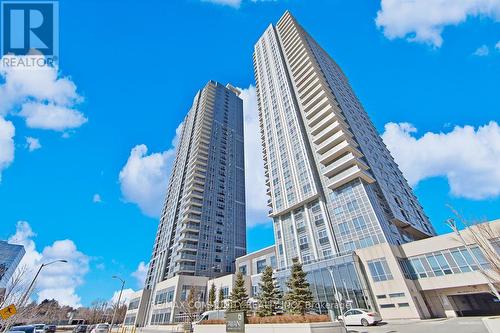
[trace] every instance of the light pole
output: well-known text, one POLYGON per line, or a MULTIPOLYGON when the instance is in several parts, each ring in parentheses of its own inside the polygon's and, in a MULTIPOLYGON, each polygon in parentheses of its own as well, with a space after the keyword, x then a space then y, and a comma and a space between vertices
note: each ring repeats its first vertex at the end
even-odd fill
POLYGON ((112 330, 113 326, 115 317, 120 304, 121 298, 125 283, 125 280, 115 275, 111 277, 114 279, 117 279, 121 281, 121 287, 119 295, 117 304, 115 308, 111 322, 110 329, 110 333, 112 330))
MULTIPOLYGON (((23 296, 18 304, 18 308, 23 306, 31 291, 36 281, 36 280, 40 273, 43 268, 49 265, 60 262, 63 263, 67 263, 67 260, 61 259, 60 260, 56 260, 46 263, 41 264, 38 270, 30 284, 23 296)), ((3 331, 3 332, 7 332, 10 328, 10 324, 6 325, 4 330, 3 331)))
MULTIPOLYGON (((446 222, 448 225, 455 233, 459 238, 462 243, 466 249, 468 253, 481 273, 487 281, 487 283, 491 291, 498 301, 500 301, 500 295, 498 291, 495 287, 491 282, 488 276, 475 256, 472 252, 469 246, 463 237, 458 228, 455 220, 453 219, 448 219, 446 222)), ((474 232, 471 229, 470 232, 474 232)))
MULTIPOLYGON (((339 310, 341 315, 343 316, 343 313, 341 303, 337 298, 338 298, 338 292, 334 276, 333 267, 328 267, 328 270, 331 276, 332 281, 335 295, 334 296, 334 301, 336 301, 338 305, 339 310)), ((345 320, 342 320, 343 327, 346 329, 345 320)), ((333 318, 337 321, 338 321, 338 317, 333 318)))
POLYGON ((43 268, 49 265, 60 262, 63 263, 67 263, 67 260, 61 259, 59 260, 55 260, 51 262, 41 264, 36 274, 33 279, 19 303, 19 307, 21 307, 25 304, 24 303, 29 295, 34 284, 40 273, 43 268))

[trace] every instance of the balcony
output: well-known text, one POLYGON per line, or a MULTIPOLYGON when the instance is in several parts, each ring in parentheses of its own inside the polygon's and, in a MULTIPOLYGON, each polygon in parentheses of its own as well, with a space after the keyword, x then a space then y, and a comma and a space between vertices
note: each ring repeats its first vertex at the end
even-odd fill
POLYGON ((368 166, 359 160, 356 156, 349 152, 335 161, 323 170, 323 175, 327 177, 332 177, 348 167, 349 166, 356 164, 362 169, 367 170, 368 166))
POLYGON ((364 170, 357 165, 355 165, 343 171, 331 179, 328 184, 327 187, 333 190, 357 178, 361 178, 368 183, 372 183, 376 181, 364 170))
POLYGON ((323 117, 323 119, 314 126, 312 127, 310 131, 313 136, 314 136, 319 133, 330 125, 332 124, 339 119, 338 115, 332 112, 329 113, 323 117))
POLYGON ((313 137, 313 143, 317 145, 322 144, 320 143, 327 139, 331 136, 336 132, 341 129, 341 125, 339 121, 335 121, 335 122, 324 129, 319 133, 313 137))
POLYGON ((350 140, 344 140, 323 154, 319 162, 327 167, 331 162, 335 160, 344 154, 350 151, 354 155, 358 157, 363 157, 362 153, 358 149, 354 148, 358 145, 356 143, 350 140))
POLYGON ((339 130, 334 134, 324 141, 318 146, 317 146, 316 150, 319 154, 323 154, 337 145, 343 141, 348 139, 352 136, 348 136, 343 130, 339 130))
POLYGON ((192 254, 187 252, 183 252, 181 253, 175 257, 175 262, 189 262, 193 261, 195 262, 198 258, 197 259, 197 254, 192 254))
POLYGON ((200 236, 196 233, 189 232, 186 232, 182 233, 179 239, 179 242, 194 242, 198 241, 199 237, 200 236))
POLYGON ((177 250, 182 251, 188 251, 197 250, 198 248, 198 244, 188 243, 190 242, 184 242, 186 243, 181 243, 179 249, 177 250))

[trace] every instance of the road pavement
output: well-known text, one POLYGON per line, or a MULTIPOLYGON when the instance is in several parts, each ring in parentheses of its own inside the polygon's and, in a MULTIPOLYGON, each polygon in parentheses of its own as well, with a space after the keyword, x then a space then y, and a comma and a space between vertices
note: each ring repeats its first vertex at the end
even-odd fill
POLYGON ((390 321, 384 322, 376 326, 365 327, 357 326, 348 326, 348 333, 420 333, 424 332, 433 333, 488 333, 482 321, 481 317, 463 317, 461 318, 443 319, 421 320, 406 320, 390 321))

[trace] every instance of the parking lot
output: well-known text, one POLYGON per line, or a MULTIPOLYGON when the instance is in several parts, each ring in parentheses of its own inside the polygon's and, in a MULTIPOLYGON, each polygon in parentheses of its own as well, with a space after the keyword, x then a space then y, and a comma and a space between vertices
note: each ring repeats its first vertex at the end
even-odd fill
POLYGON ((365 327, 355 326, 348 326, 348 333, 420 333, 424 332, 433 333, 488 333, 482 321, 481 317, 463 317, 461 318, 425 320, 406 320, 390 321, 384 322, 376 326, 365 327))

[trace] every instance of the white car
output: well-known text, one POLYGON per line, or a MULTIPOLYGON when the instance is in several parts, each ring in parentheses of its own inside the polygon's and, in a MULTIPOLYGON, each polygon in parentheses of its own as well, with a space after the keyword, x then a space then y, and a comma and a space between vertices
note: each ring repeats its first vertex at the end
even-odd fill
POLYGON ((197 324, 198 324, 202 322, 202 321, 213 320, 221 320, 225 319, 225 310, 213 310, 209 311, 203 312, 199 319, 194 323, 197 324))
POLYGON ((37 333, 45 333, 45 324, 33 324, 34 328, 34 332, 37 333))
POLYGON ((344 321, 345 325, 362 325, 364 326, 375 325, 382 320, 381 316, 376 312, 364 309, 356 308, 355 309, 351 309, 345 312, 344 315, 338 316, 339 321, 344 321))
POLYGON ((91 331, 91 333, 108 333, 110 328, 110 325, 101 323, 102 324, 99 324, 95 325, 91 331))

